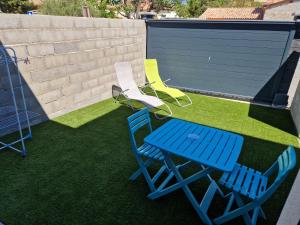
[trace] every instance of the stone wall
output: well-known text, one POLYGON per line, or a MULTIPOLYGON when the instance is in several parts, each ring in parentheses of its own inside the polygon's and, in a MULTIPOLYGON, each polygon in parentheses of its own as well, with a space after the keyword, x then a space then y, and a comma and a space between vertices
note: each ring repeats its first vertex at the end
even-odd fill
MULTIPOLYGON (((295 70, 293 76, 289 89, 288 94, 289 98, 288 103, 288 107, 290 107, 293 101, 294 96, 300 79, 300 61, 299 59, 295 70)), ((289 53, 291 54, 294 52, 298 52, 296 53, 300 54, 300 39, 294 39, 292 43, 292 45, 289 53)))
POLYGON ((285 4, 278 6, 272 8, 266 9, 264 16, 264 20, 287 20, 291 21, 294 19, 294 15, 300 13, 300 1, 296 1, 291 3, 285 4))
POLYGON ((300 83, 298 83, 298 86, 294 96, 293 101, 291 107, 291 112, 293 120, 298 132, 298 136, 300 137, 300 83))
MULTIPOLYGON (((111 86, 117 83, 114 67, 114 63, 120 61, 127 61, 131 62, 137 83, 143 83, 145 79, 143 68, 143 61, 146 49, 146 29, 144 21, 140 20, 114 19, 47 16, 36 15, 32 16, 8 14, 0 14, 0 40, 4 46, 10 46, 16 50, 18 57, 29 58, 30 64, 20 63, 20 70, 25 83, 26 100, 31 111, 36 111, 44 114, 48 119, 111 97, 111 86)), ((9 93, 5 82, 0 82, 0 106, 4 104, 9 93)))

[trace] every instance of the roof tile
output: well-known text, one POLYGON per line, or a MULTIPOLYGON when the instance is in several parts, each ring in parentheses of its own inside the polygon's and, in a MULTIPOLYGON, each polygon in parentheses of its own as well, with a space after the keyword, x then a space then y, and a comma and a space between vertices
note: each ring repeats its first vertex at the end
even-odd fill
POLYGON ((264 11, 262 8, 209 8, 198 18, 208 20, 224 20, 228 19, 229 20, 235 20, 239 19, 244 20, 254 20, 263 19, 264 11))

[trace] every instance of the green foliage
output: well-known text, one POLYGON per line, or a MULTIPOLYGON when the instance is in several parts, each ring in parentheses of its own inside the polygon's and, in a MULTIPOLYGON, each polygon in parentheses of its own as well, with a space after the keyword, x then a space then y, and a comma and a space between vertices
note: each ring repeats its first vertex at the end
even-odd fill
POLYGON ((176 12, 179 17, 190 18, 196 18, 198 17, 206 10, 207 6, 207 1, 205 0, 188 0, 187 3, 188 4, 181 4, 180 0, 179 2, 178 0, 175 6, 175 8, 176 12))
POLYGON ((231 0, 231 5, 229 6, 234 7, 258 7, 262 5, 262 3, 249 0, 233 0, 232 2, 231 0))
POLYGON ((5 13, 25 13, 30 10, 34 8, 32 4, 27 0, 0 0, 0 11, 1 11, 5 13))
POLYGON ((166 9, 170 9, 174 7, 174 1, 170 0, 153 0, 153 7, 154 11, 158 13, 162 10, 166 9))
POLYGON ((188 13, 187 8, 186 6, 182 4, 178 1, 177 3, 176 1, 175 8, 174 6, 177 15, 180 17, 181 17, 185 18, 188 17, 188 13))
POLYGON ((211 0, 213 1, 209 1, 208 4, 209 7, 259 7, 263 4, 262 3, 253 1, 254 0, 211 0))
POLYGON ((204 0, 188 0, 187 2, 188 12, 191 18, 192 17, 198 17, 205 11, 207 7, 206 6, 206 1, 204 0))
POLYGON ((252 0, 188 0, 186 4, 182 4, 180 0, 178 0, 175 5, 175 10, 177 14, 179 17, 190 18, 196 18, 200 16, 208 7, 260 7, 262 3, 256 2, 252 0))
POLYGON ((135 13, 135 17, 136 19, 140 10, 142 0, 131 0, 131 2, 130 2, 133 7, 135 13))
POLYGON ((108 7, 110 6, 108 5, 113 3, 108 1, 110 0, 100 0, 102 1, 94 0, 88 0, 88 2, 90 10, 93 9, 94 13, 93 17, 94 16, 98 17, 111 18, 115 18, 115 11, 114 7, 108 7))
POLYGON ((123 16, 127 18, 130 18, 131 14, 135 11, 134 6, 130 4, 117 4, 116 7, 117 12, 123 16))
POLYGON ((112 7, 108 7, 108 0, 96 1, 98 0, 86 0, 88 1, 82 0, 45 0, 43 4, 40 8, 39 11, 43 14, 53 15, 66 16, 82 16, 82 8, 83 4, 88 6, 90 10, 91 16, 95 17, 99 17, 114 18, 115 16, 115 11, 112 7))
POLYGON ((231 1, 229 0, 211 0, 213 1, 209 1, 208 4, 209 7, 216 7, 216 8, 229 6, 231 1))
POLYGON ((39 9, 40 13, 49 15, 68 16, 82 16, 82 9, 83 1, 81 0, 45 0, 41 7, 39 9))

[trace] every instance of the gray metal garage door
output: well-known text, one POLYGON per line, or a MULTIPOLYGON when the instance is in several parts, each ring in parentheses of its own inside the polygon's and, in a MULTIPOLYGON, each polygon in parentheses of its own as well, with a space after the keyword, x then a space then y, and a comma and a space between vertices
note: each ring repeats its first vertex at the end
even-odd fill
POLYGON ((245 99, 254 99, 271 102, 280 85, 280 81, 284 73, 279 69, 287 57, 290 46, 295 34, 295 22, 272 22, 260 21, 256 22, 246 21, 221 21, 167 20, 151 20, 147 22, 147 58, 157 58, 160 72, 163 79, 171 78, 170 85, 186 89, 195 90, 206 93, 219 94, 226 96, 232 96, 245 99))

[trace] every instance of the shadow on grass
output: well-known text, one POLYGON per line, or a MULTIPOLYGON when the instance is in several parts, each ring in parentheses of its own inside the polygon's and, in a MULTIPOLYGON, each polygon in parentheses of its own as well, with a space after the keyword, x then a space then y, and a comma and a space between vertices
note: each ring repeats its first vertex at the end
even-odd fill
MULTIPOLYGON (((68 121, 61 120, 61 122, 48 121, 33 127, 34 139, 27 144, 29 152, 28 156, 24 159, 12 152, 8 151, 0 153, 1 184, 0 189, 0 218, 5 224, 12 225, 44 224, 55 225, 91 224, 120 225, 140 225, 142 220, 144 225, 169 225, 201 224, 200 220, 186 198, 182 191, 178 191, 156 201, 146 199, 149 190, 143 178, 139 178, 134 184, 128 180, 131 173, 137 169, 137 164, 131 152, 126 118, 133 112, 126 107, 117 107, 108 113, 98 113, 99 117, 75 129, 68 126, 68 121)), ((262 171, 269 167, 286 146, 276 143, 251 137, 245 136, 245 142, 239 162, 262 171)), ((264 208, 268 217, 267 221, 259 220, 258 224, 275 224, 296 174, 296 169, 270 200, 265 204, 264 208)), ((207 188, 207 183, 202 180, 190 186, 197 196, 201 196, 207 188)), ((212 216, 222 213, 224 205, 220 199, 216 199, 210 210, 212 216)), ((166 121, 159 121, 152 119, 154 129, 166 121)), ((229 224, 242 224, 242 220, 238 219, 229 224)), ((74 116, 85 116, 82 111, 77 111, 74 116)), ((300 158, 298 149, 298 158, 300 158)))
POLYGON ((295 51, 294 50, 278 69, 269 79, 254 97, 253 101, 259 103, 259 102, 266 103, 272 103, 276 105, 285 106, 287 105, 288 101, 288 96, 287 94, 294 75, 297 65, 299 58, 299 53, 295 51), (278 95, 276 99, 276 94, 281 94, 279 98, 278 99, 278 95))
MULTIPOLYGON (((294 51, 290 55, 286 61, 282 64, 278 70, 254 98, 254 102, 268 102, 268 100, 263 98, 269 95, 268 99, 272 99, 272 104, 282 106, 286 106, 288 103, 288 91, 290 87, 296 69, 300 54, 294 51), (275 99, 275 94, 279 94, 277 99, 275 99)), ((277 109, 272 109, 252 104, 251 103, 249 110, 249 117, 256 119, 286 132, 297 135, 297 133, 293 123, 290 123, 291 117, 289 111, 285 110, 277 109), (268 114, 270 115, 270 110, 272 110, 276 116, 266 116, 268 114)))
MULTIPOLYGON (((172 104, 178 106, 178 105, 175 99, 173 98, 169 95, 165 93, 161 92, 157 92, 158 97, 166 103, 168 104, 172 104)), ((145 91, 145 93, 149 95, 156 96, 152 89, 150 88, 146 88, 145 91)))
POLYGON ((292 118, 289 110, 282 109, 278 109, 267 107, 251 104, 250 103, 249 109, 248 116, 252 118, 267 124, 273 127, 275 127, 281 130, 291 134, 297 136, 297 131, 292 120, 292 118))

